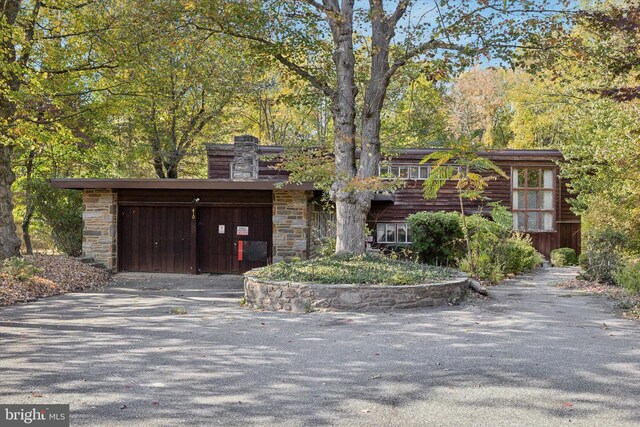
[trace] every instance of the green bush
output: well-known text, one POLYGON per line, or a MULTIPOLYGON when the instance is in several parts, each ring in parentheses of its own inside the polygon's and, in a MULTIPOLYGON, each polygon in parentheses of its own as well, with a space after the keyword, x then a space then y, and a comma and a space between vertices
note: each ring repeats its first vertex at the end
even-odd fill
POLYGON ((583 251, 584 261, 587 267, 581 275, 580 278, 591 281, 595 281, 608 284, 615 284, 615 274, 621 265, 622 257, 622 252, 625 246, 627 239, 625 234, 612 228, 606 228, 589 232, 585 237, 585 246, 583 251))
POLYGON ((34 201, 37 213, 51 230, 52 238, 56 247, 65 254, 72 256, 79 256, 82 252, 82 196, 81 192, 72 190, 62 190, 54 188, 46 181, 42 181, 33 183, 34 201))
POLYGON ((640 293, 640 260, 631 260, 622 264, 614 274, 614 278, 617 284, 627 289, 631 293, 635 294, 640 293))
POLYGON ((550 259, 552 266, 560 267, 573 266, 577 264, 577 258, 576 253, 574 249, 564 247, 566 248, 559 248, 552 251, 551 250, 550 259))
MULTIPOLYGON (((502 265, 501 265, 495 261, 497 260, 486 253, 473 253, 477 274, 477 278, 493 283, 497 283, 503 280, 505 276, 502 265)), ((468 273, 472 273, 472 266, 471 261, 468 256, 460 260, 460 269, 468 273)))
POLYGON ((533 246, 530 237, 526 235, 505 230, 505 224, 492 221, 479 215, 473 215, 466 218, 471 242, 471 260, 468 254, 460 263, 460 267, 473 275, 473 264, 475 264, 476 270, 475 274, 481 279, 496 283, 504 279, 506 275, 520 273, 531 269, 541 264, 543 259, 533 246))
POLYGON ((587 270, 589 267, 588 262, 588 258, 586 254, 585 253, 581 253, 578 257, 578 264, 582 270, 587 270))
POLYGON ((421 262, 434 265, 454 264, 456 259, 462 256, 464 246, 462 229, 460 223, 460 215, 454 212, 450 213, 442 211, 438 212, 419 212, 408 217, 407 221, 409 226, 412 243, 411 248, 421 262))
POLYGON ((19 257, 12 257, 4 260, 1 271, 5 274, 14 279, 22 281, 26 280, 32 277, 37 274, 42 272, 42 270, 38 268, 29 261, 23 258, 19 257))
POLYGON ((498 231, 500 237, 507 238, 512 235, 513 225, 513 215, 506 207, 501 204, 497 202, 493 202, 488 204, 491 208, 490 216, 494 223, 498 226, 495 230, 498 231))
POLYGON ((543 260, 543 256, 536 251, 532 244, 531 238, 527 235, 520 233, 514 233, 512 236, 498 244, 496 248, 496 256, 498 263, 502 265, 504 273, 509 274, 515 274, 530 270, 541 264, 543 260))

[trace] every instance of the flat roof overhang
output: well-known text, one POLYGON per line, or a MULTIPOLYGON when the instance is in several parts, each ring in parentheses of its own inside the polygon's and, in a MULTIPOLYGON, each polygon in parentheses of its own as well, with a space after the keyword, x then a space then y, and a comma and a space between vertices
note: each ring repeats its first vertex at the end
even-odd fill
POLYGON ((60 179, 51 179, 50 181, 53 187, 67 189, 137 189, 160 190, 315 190, 313 183, 292 184, 282 181, 260 180, 248 180, 244 181, 238 180, 183 179, 87 179, 64 178, 60 179))

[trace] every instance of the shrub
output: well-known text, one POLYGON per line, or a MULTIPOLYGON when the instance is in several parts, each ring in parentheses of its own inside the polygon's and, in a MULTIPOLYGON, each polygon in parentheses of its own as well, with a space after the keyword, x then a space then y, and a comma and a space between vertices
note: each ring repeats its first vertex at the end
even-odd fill
POLYGON ((582 270, 586 270, 589 268, 588 261, 588 257, 585 253, 581 253, 578 257, 578 264, 581 268, 582 270))
POLYGON ((577 258, 575 250, 571 248, 559 248, 552 251, 550 255, 551 264, 554 266, 559 267, 573 266, 577 264, 577 258))
POLYGON ((496 228, 497 232, 499 229, 499 236, 505 238, 509 237, 512 233, 513 227, 513 214, 503 205, 497 202, 488 203, 491 208, 490 216, 493 221, 499 228, 496 228))
POLYGON ((630 292, 635 294, 640 293, 640 260, 629 260, 621 265, 615 273, 614 278, 617 284, 625 288, 630 292))
POLYGON ((612 228, 604 228, 606 229, 595 230, 589 233, 585 237, 585 248, 583 252, 586 262, 587 267, 580 277, 586 280, 610 284, 615 284, 615 273, 620 266, 622 257, 622 252, 627 240, 625 234, 612 228))
POLYGON ((466 218, 471 241, 472 252, 470 261, 468 254, 461 262, 460 266, 463 270, 473 274, 473 266, 471 261, 474 261, 478 278, 494 283, 501 281, 507 274, 515 274, 529 270, 542 263, 543 258, 535 249, 529 236, 519 233, 506 233, 504 224, 497 223, 479 215, 473 215, 466 218))
POLYGON ((70 190, 62 190, 54 188, 46 181, 34 182, 34 201, 37 213, 51 230, 53 240, 56 247, 65 254, 72 256, 79 256, 82 252, 82 196, 81 192, 70 190))
POLYGON ((23 258, 19 257, 12 257, 4 260, 2 267, 2 272, 6 274, 10 277, 17 280, 23 281, 28 279, 32 277, 37 274, 42 272, 42 270, 38 268, 29 261, 23 258))
POLYGON ((530 270, 541 264, 543 260, 542 255, 536 251, 532 244, 531 238, 527 235, 520 233, 514 233, 511 237, 500 243, 496 248, 496 256, 498 263, 502 264, 504 273, 509 274, 515 274, 530 270))
POLYGON ((421 262, 434 265, 452 264, 463 254, 463 234, 460 222, 460 214, 454 213, 441 212, 419 212, 408 217, 407 221, 409 226, 412 243, 411 247, 421 262))
POLYGON ((313 256, 325 257, 335 254, 336 246, 336 237, 326 237, 319 240, 314 247, 313 252, 313 256))
MULTIPOLYGON (((475 262, 477 273, 476 272, 478 278, 493 283, 497 283, 503 280, 505 277, 502 266, 492 257, 486 253, 471 254, 477 258, 475 258, 475 262)), ((472 271, 472 266, 468 256, 460 260, 460 269, 471 274, 472 271)))

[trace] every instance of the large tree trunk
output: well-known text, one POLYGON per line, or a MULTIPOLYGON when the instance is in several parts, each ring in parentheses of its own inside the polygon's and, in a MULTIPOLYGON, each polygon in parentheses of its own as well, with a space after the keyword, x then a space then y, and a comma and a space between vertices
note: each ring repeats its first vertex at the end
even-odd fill
POLYGON ((359 254, 366 250, 366 223, 374 193, 367 184, 368 180, 378 174, 378 165, 380 161, 380 115, 392 73, 389 66, 389 44, 395 33, 395 25, 404 9, 398 11, 396 16, 387 17, 382 7, 382 2, 371 1, 372 56, 371 61, 371 74, 364 96, 364 106, 362 112, 362 135, 360 161, 356 177, 355 170, 355 109, 349 110, 349 115, 340 116, 346 106, 355 106, 354 62, 350 62, 348 67, 344 67, 345 59, 353 60, 353 46, 351 42, 351 16, 346 14, 337 31, 333 31, 334 41, 337 40, 336 51, 341 53, 338 61, 334 55, 338 79, 337 101, 334 106, 334 120, 336 127, 335 155, 336 159, 336 181, 333 186, 339 190, 335 192, 337 232, 336 254, 346 253, 359 254), (344 164, 339 163, 338 154, 343 155, 342 149, 347 150, 346 140, 350 141, 348 153, 354 158, 343 157, 344 164), (349 39, 342 41, 339 37, 346 29, 350 32, 349 39), (354 95, 349 100, 344 99, 344 93, 354 95), (345 137, 349 131, 353 133, 351 138, 345 137), (349 176, 349 183, 342 179, 349 176), (349 119, 352 126, 346 126, 349 119))
POLYGON ((336 94, 333 101, 335 178, 331 190, 332 197, 336 204, 336 254, 362 254, 365 249, 365 237, 364 232, 366 217, 370 204, 360 199, 358 190, 354 188, 354 179, 356 174, 355 155, 355 140, 356 134, 355 121, 356 113, 355 109, 357 90, 355 82, 355 59, 353 47, 353 0, 348 0, 342 3, 341 16, 337 20, 328 14, 328 19, 332 32, 334 47, 333 59, 336 67, 337 87, 336 94))
MULTIPOLYGON (((0 260, 14 256, 19 256, 20 240, 16 233, 16 228, 13 216, 13 208, 11 188, 15 178, 11 168, 11 159, 13 150, 11 145, 0 144, 0 260)), ((16 64, 16 51, 11 31, 16 22, 20 7, 20 0, 6 0, 0 11, 0 21, 10 29, 2 33, 4 37, 0 42, 0 60, 4 62, 0 70, 0 80, 3 80, 10 90, 17 91, 20 87, 20 76, 11 65, 16 64)), ((12 122, 16 109, 15 102, 10 95, 0 93, 0 132, 4 133, 8 131, 8 124, 12 122)), ((6 140, 12 138, 5 133, 2 139, 6 140)))
POLYGON ((16 236, 16 226, 13 217, 13 207, 11 189, 12 184, 15 180, 15 176, 11 169, 11 162, 12 148, 8 146, 0 146, 0 260, 15 256, 19 256, 19 251, 21 243, 20 239, 16 236))

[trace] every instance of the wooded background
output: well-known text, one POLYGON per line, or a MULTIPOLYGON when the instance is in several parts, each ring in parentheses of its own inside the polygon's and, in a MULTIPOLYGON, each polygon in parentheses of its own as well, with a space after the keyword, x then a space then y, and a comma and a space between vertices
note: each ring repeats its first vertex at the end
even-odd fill
MULTIPOLYGON (((382 155, 400 148, 444 146, 462 135, 478 135, 474 144, 488 148, 558 148, 567 158, 561 173, 572 180, 574 210, 582 216, 585 231, 611 227, 630 237, 628 248, 636 252, 640 245, 640 150, 639 127, 640 6, 624 1, 567 2, 486 1, 470 2, 440 1, 352 2, 293 0, 229 2, 210 0, 48 0, 2 0, 0 7, 0 258, 35 249, 79 254, 81 206, 78 193, 53 190, 46 181, 54 177, 206 178, 205 143, 227 143, 235 134, 255 134, 263 144, 313 147, 335 153, 338 132, 335 121, 341 94, 338 34, 350 18, 352 63, 351 120, 340 125, 351 131, 352 145, 364 144, 368 117, 379 114, 379 139, 382 155), (389 77, 383 86, 375 76, 377 65, 389 77)), ((336 194, 348 187, 353 192, 356 167, 348 180, 337 169, 303 169, 326 175, 336 194)), ((309 161, 302 156, 293 157, 292 164, 309 161)))

